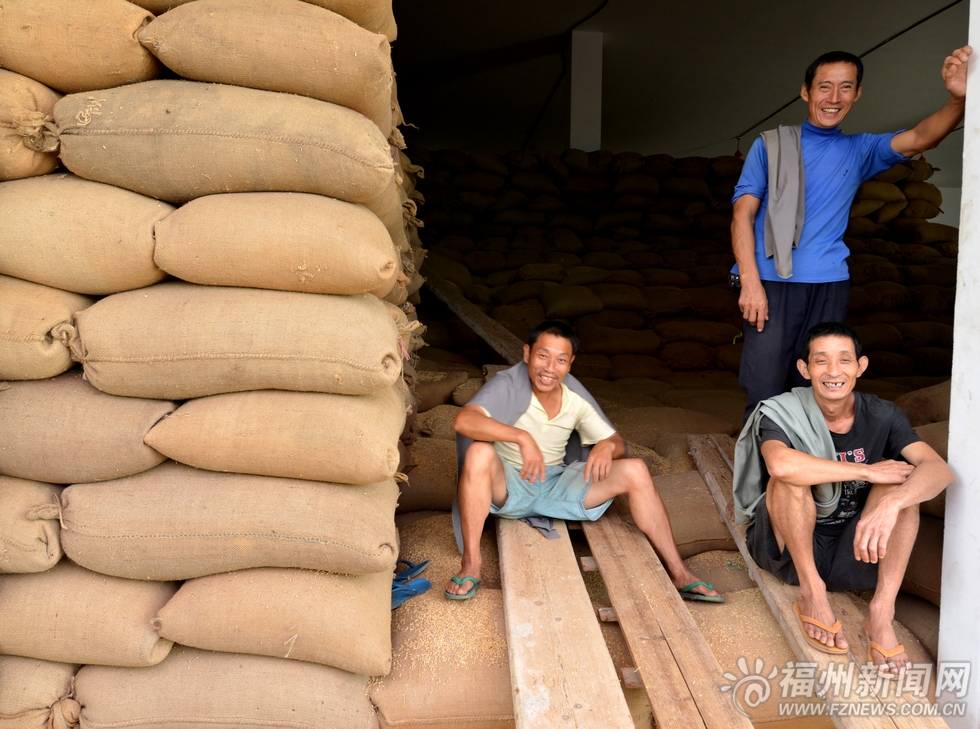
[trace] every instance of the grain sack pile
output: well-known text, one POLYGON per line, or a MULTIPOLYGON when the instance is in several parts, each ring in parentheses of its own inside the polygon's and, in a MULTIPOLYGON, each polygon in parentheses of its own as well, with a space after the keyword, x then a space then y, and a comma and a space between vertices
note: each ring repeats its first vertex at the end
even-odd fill
POLYGON ((367 676, 387 674, 391 664, 390 589, 399 544, 393 518, 398 495, 399 441, 414 400, 401 370, 424 330, 406 299, 421 286, 414 182, 423 172, 404 155, 389 43, 396 33, 390 2, 206 0, 135 5, 119 0, 78 4, 44 0, 7 3, 0 13, 0 99, 5 165, 0 175, 0 426, 5 447, 0 460, 3 598, 1 611, 4 681, 41 689, 0 706, 0 719, 30 711, 40 726, 121 722, 134 725, 182 719, 266 726, 292 725, 300 708, 318 726, 378 726, 365 691, 367 676), (221 698, 188 708, 182 679, 221 698), (286 681, 308 699, 301 708, 266 690, 286 681), (66 686, 81 664, 74 697, 66 686), (246 696, 255 716, 240 711, 246 696))
MULTIPOLYGON (((742 162, 734 157, 699 158, 568 150, 560 156, 549 152, 465 153, 449 149, 430 152, 412 148, 412 157, 426 166, 426 176, 419 186, 425 198, 426 227, 422 232, 429 253, 424 268, 459 286, 467 298, 522 339, 544 317, 571 321, 582 341, 575 372, 606 379, 633 377, 658 378, 678 372, 716 370, 738 371, 742 319, 726 280, 733 261, 730 238, 731 198, 742 162)), ((927 181, 934 169, 920 159, 899 164, 863 186, 856 197, 847 234, 852 282, 851 323, 858 326, 872 364, 868 376, 891 381, 879 389, 897 394, 935 382, 950 372, 957 229, 928 221, 940 213, 941 192, 927 181)))

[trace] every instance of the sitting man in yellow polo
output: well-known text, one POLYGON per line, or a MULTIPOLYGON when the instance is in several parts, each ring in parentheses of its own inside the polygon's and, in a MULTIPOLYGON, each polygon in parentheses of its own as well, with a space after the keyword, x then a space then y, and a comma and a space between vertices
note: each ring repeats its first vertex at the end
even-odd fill
POLYGON ((459 466, 457 534, 461 536, 462 566, 446 587, 445 596, 453 600, 470 598, 480 586, 481 563, 480 538, 488 514, 504 518, 547 517, 582 521, 599 519, 617 495, 627 494, 633 520, 657 550, 677 588, 684 598, 722 603, 723 599, 710 585, 699 580, 685 565, 676 547, 665 507, 643 460, 626 458, 626 445, 587 390, 569 373, 579 341, 570 326, 558 321, 544 321, 533 330, 524 349, 524 361, 495 375, 456 416, 457 458, 459 466))

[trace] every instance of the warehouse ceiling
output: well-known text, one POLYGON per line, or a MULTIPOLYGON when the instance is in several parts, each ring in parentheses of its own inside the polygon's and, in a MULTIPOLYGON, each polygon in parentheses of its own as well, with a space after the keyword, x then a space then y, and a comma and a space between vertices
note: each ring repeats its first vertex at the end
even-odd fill
MULTIPOLYGON (((946 6, 953 0, 824 0, 820 3, 779 0, 691 0, 687 2, 656 0, 609 0, 599 12, 578 27, 603 33, 602 145, 606 150, 712 156, 735 153, 738 135, 744 153, 761 130, 803 121, 806 107, 800 100, 763 123, 763 119, 799 94, 805 67, 822 52, 839 49, 861 54, 946 6)), ((501 152, 529 145, 560 152, 569 146, 569 77, 565 76, 536 126, 535 122, 562 73, 562 50, 568 29, 603 5, 602 0, 497 0, 493 2, 446 0, 393 0, 400 33, 392 49, 405 119, 419 128, 406 130, 407 141, 432 149, 446 147, 501 152)), ((968 2, 959 2, 865 56, 864 94, 844 123, 843 130, 880 132, 912 126, 948 99, 940 77, 941 64, 952 49, 967 43, 968 2)), ((958 130, 926 158, 941 169, 932 181, 941 186, 960 187, 963 132, 958 130)))

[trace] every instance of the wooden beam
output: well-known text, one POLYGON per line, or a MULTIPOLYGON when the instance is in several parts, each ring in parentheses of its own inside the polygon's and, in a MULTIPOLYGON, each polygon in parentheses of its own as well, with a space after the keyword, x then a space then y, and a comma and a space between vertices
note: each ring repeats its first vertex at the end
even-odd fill
POLYGON ((517 729, 547 729, 556 728, 603 729, 633 726, 629 709, 578 567, 564 522, 558 521, 555 528, 562 534, 560 539, 548 540, 519 520, 497 519, 497 529, 506 631, 517 729))
POLYGON ((608 623, 618 622, 618 616, 614 608, 610 607, 603 607, 598 609, 598 616, 600 621, 608 623))
POLYGON ((599 569, 594 557, 582 556, 580 559, 581 570, 585 573, 592 572, 597 572, 599 569))
MULTIPOLYGON (((831 592, 828 596, 835 614, 844 625, 844 635, 852 649, 847 656, 832 656, 812 648, 802 633, 793 608, 800 595, 799 588, 785 583, 757 566, 749 554, 745 542, 746 526, 736 524, 727 518, 726 507, 732 492, 732 472, 728 464, 733 461, 734 443, 728 435, 689 435, 687 440, 690 452, 715 501, 723 520, 728 527, 744 559, 750 575, 760 588, 762 594, 780 625, 794 653, 799 660, 817 664, 818 675, 832 663, 854 662, 852 690, 845 696, 828 693, 825 699, 837 704, 857 704, 869 702, 893 702, 897 705, 918 702, 906 692, 900 698, 888 697, 889 682, 862 684, 860 665, 866 662, 867 640, 861 627, 863 617, 861 610, 847 592, 831 592)), ((942 719, 929 717, 905 718, 888 716, 886 711, 876 717, 861 716, 856 710, 854 716, 838 714, 831 717, 835 725, 844 729, 909 729, 913 726, 934 729, 947 727, 942 719)))
POLYGON ((523 352, 524 344, 514 334, 492 319, 478 307, 467 300, 457 285, 446 280, 433 273, 427 271, 425 286, 468 326, 510 364, 515 364, 523 360, 523 352))
POLYGON ((598 564, 632 656, 647 693, 657 726, 751 729, 751 722, 736 710, 730 695, 721 690, 729 683, 688 610, 647 539, 632 522, 625 496, 617 498, 601 520, 582 524, 592 551, 598 564))

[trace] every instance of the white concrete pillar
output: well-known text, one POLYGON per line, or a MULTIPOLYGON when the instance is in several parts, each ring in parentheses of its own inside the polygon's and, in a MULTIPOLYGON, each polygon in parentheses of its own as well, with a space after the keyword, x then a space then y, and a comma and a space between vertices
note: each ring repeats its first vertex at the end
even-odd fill
MULTIPOLYGON (((956 481, 948 490, 946 507, 939 644, 939 678, 953 664, 969 664, 967 697, 959 698, 949 691, 941 699, 941 703, 966 702, 966 715, 959 717, 946 716, 950 729, 976 729, 980 724, 980 463, 978 443, 980 436, 980 67, 980 53, 970 59, 964 137, 964 158, 955 318, 948 453, 956 481)), ((970 0, 969 40, 972 46, 980 51, 980 0, 970 0)))
POLYGON ((577 31, 572 32, 571 64, 570 147, 589 152, 601 149, 602 73, 603 32, 577 31))

